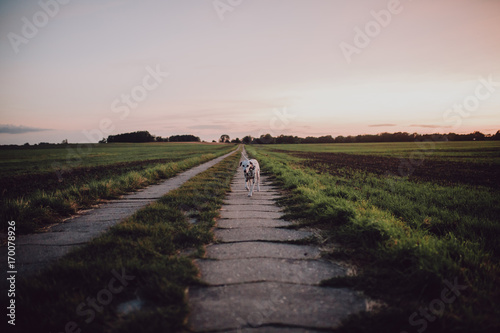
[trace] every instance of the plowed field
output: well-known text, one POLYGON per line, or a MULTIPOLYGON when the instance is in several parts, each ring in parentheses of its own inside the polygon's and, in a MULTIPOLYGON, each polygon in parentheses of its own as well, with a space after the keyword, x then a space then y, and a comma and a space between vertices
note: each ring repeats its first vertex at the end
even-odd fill
POLYGON ((342 169, 349 169, 363 171, 380 175, 391 175, 407 177, 411 180, 436 182, 444 185, 463 184, 484 186, 497 189, 500 188, 500 169, 497 165, 474 163, 465 163, 449 161, 443 161, 427 159, 423 158, 419 159, 403 159, 391 157, 368 155, 360 155, 340 153, 298 152, 294 152, 286 151, 286 153, 305 159, 301 163, 305 166, 312 168, 320 172, 324 172, 332 174, 337 174, 341 173, 342 169))

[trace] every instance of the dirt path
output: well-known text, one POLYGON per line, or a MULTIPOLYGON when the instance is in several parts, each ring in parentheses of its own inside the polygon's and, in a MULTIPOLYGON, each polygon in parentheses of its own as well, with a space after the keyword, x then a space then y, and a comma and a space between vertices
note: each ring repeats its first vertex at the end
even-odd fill
MULTIPOLYGON (((122 220, 169 192, 179 187, 188 180, 218 163, 233 153, 232 152, 183 172, 156 185, 152 185, 117 200, 113 200, 94 209, 87 211, 81 215, 73 217, 60 224, 51 227, 47 232, 20 236, 16 237, 16 268, 19 275, 24 276, 31 275, 64 255, 74 248, 88 242, 122 220)), ((0 254, 3 258, 7 258, 7 247, 0 247, 0 254)))
POLYGON ((367 300, 350 289, 319 287, 320 282, 325 279, 346 274, 346 270, 338 264, 321 259, 320 251, 317 246, 291 244, 291 242, 311 237, 312 233, 308 231, 286 229, 291 223, 280 219, 282 214, 273 201, 281 195, 270 183, 266 177, 262 178, 261 192, 254 192, 253 197, 249 198, 244 187, 244 180, 239 171, 232 182, 232 190, 225 200, 215 232, 218 243, 207 247, 206 258, 195 261, 201 271, 201 278, 208 286, 191 288, 189 294, 191 314, 187 323, 193 332, 315 332, 336 327, 347 315, 367 309, 367 300))

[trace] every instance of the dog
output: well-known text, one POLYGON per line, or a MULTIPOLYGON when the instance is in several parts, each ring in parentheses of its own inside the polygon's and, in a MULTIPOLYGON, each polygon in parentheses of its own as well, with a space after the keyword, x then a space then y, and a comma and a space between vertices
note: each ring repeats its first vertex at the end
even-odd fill
POLYGON ((256 184, 257 184, 257 191, 260 192, 260 167, 258 161, 254 159, 248 159, 248 158, 240 162, 240 166, 243 168, 245 180, 245 189, 249 192, 248 197, 252 197, 253 192, 256 184))

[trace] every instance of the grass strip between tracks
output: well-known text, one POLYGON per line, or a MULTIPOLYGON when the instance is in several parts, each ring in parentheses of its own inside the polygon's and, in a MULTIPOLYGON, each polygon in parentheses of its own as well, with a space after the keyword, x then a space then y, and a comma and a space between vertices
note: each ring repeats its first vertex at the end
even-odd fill
POLYGON ((358 266, 360 272, 355 276, 336 278, 324 282, 324 286, 356 288, 389 305, 379 311, 358 315, 346 321, 338 332, 495 332, 500 328, 499 308, 495 305, 500 296, 498 281, 500 274, 498 252, 498 220, 482 217, 495 211, 495 199, 498 195, 486 189, 443 187, 431 183, 419 184, 401 179, 393 190, 383 187, 387 181, 376 175, 347 173, 343 176, 320 173, 299 163, 299 159, 286 153, 271 151, 265 147, 247 147, 248 153, 259 160, 262 169, 274 175, 278 184, 289 193, 279 203, 286 207, 286 217, 322 230, 327 243, 341 244, 342 248, 335 247, 328 256, 333 258, 350 261, 358 266), (484 205, 485 212, 464 226, 460 219, 448 224, 438 223, 439 216, 429 219, 419 218, 420 211, 429 210, 428 214, 448 214, 445 198, 457 201, 467 198, 484 205), (397 211, 391 208, 406 209, 407 217, 398 216, 397 211), (372 194, 372 182, 384 196, 372 194), (410 194, 421 191, 420 195, 413 198, 410 194))
MULTIPOLYGON (((176 162, 156 164, 139 171, 133 171, 120 175, 100 180, 95 180, 88 183, 71 186, 65 189, 52 192, 39 191, 25 197, 14 199, 7 199, 0 205, 0 220, 7 221, 16 221, 17 230, 19 234, 31 233, 45 226, 59 221, 63 218, 75 214, 78 210, 89 208, 102 200, 115 199, 128 192, 133 191, 172 177, 179 173, 228 153, 232 149, 228 149, 213 153, 200 155, 176 162)), ((3 222, 2 230, 7 230, 7 223, 3 222)))
POLYGON ((198 272, 191 259, 203 254, 205 244, 213 241, 212 229, 226 193, 230 190, 230 183, 240 157, 235 153, 208 170, 192 178, 179 188, 169 193, 156 202, 146 207, 81 248, 73 251, 51 267, 36 276, 18 281, 18 315, 17 328, 26 331, 76 332, 80 329, 84 332, 170 332, 182 329, 188 313, 185 291, 187 286, 199 283, 197 279, 198 272))

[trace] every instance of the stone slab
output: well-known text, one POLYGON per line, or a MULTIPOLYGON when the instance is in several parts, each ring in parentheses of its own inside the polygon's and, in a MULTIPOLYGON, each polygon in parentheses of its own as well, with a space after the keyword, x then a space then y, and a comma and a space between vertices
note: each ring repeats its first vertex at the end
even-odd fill
MULTIPOLYGON (((76 245, 83 244, 87 242, 93 237, 94 237, 102 231, 97 231, 90 229, 89 230, 85 230, 57 232, 50 232, 42 233, 38 234, 28 235, 19 239, 16 243, 17 246, 32 245, 41 245, 54 246, 58 245, 62 246, 69 245, 76 245)), ((23 260, 18 261, 24 261, 30 258, 23 258, 23 260)), ((20 254, 17 258, 21 258, 20 254)))
MULTIPOLYGON (((15 269, 17 271, 18 277, 24 277, 40 271, 51 263, 67 254, 71 250, 82 245, 67 245, 69 246, 61 245, 54 246, 40 245, 16 245, 16 264, 15 269), (23 258, 22 261, 17 260, 19 258, 23 258)), ((0 250, 0 255, 5 258, 7 258, 7 248, 3 246, 0 250)), ((2 290, 5 290, 7 283, 6 276, 0 283, 2 290)))
MULTIPOLYGON (((245 189, 244 185, 242 188, 232 188, 230 194, 229 192, 228 196, 238 196, 247 193, 248 195, 249 190, 245 189)), ((261 187, 260 191, 257 190, 257 186, 255 186, 253 193, 259 193, 263 195, 271 195, 278 196, 281 194, 277 191, 263 191, 261 187)))
POLYGON ((238 194, 231 194, 226 197, 225 200, 248 200, 246 201, 255 200, 264 200, 269 202, 275 204, 275 201, 281 198, 281 196, 277 195, 264 194, 264 192, 257 192, 255 191, 251 197, 248 196, 249 192, 242 192, 238 194))
POLYGON ((223 201, 225 205, 240 205, 255 206, 260 205, 258 206, 267 205, 275 205, 275 200, 270 200, 262 198, 258 198, 254 196, 250 197, 227 198, 223 201))
MULTIPOLYGON (((272 189, 277 190, 280 188, 276 186, 271 184, 265 179, 261 177, 261 181, 260 184, 261 188, 272 189)), ((245 185, 245 182, 242 175, 240 180, 239 178, 233 181, 230 185, 233 187, 237 187, 242 186, 244 189, 245 185)), ((241 177, 237 175, 236 177, 241 177)))
MULTIPOLYGON (((263 192, 279 193, 279 188, 278 188, 274 186, 262 185, 261 183, 260 190, 262 191, 259 191, 265 193, 263 192)), ((231 184, 231 190, 234 191, 240 192, 247 191, 244 183, 238 183, 236 184, 231 184)), ((257 184, 255 187, 255 191, 257 191, 257 184)))
POLYGON ((366 310, 366 304, 365 299, 354 292, 347 289, 329 288, 323 287, 269 282, 210 287, 190 288, 189 295, 191 303, 191 314, 188 324, 193 331, 198 332, 217 330, 236 330, 240 328, 257 327, 269 325, 289 326, 316 329, 332 329, 339 326, 340 322, 351 314, 366 310))
POLYGON ((101 220, 83 219, 72 222, 66 222, 59 224, 55 226, 50 229, 50 233, 65 232, 81 232, 97 233, 104 232, 110 227, 117 223, 112 217, 105 219, 101 220))
POLYGON ((281 327, 263 326, 265 327, 255 328, 246 328, 234 330, 226 331, 223 333, 323 333, 326 331, 320 331, 312 329, 300 328, 285 327, 281 327))
POLYGON ((217 240, 224 242, 260 241, 275 241, 280 242, 301 240, 314 235, 310 232, 304 231, 273 228, 240 228, 238 229, 216 229, 214 232, 217 240))
POLYGON ((250 205, 243 203, 241 204, 230 204, 224 205, 221 209, 221 211, 243 211, 241 212, 247 211, 251 211, 272 212, 280 212, 281 208, 277 206, 268 204, 260 205, 255 205, 257 204, 250 205))
POLYGON ((266 218, 271 219, 278 219, 283 216, 283 212, 273 212, 254 210, 248 210, 242 211, 234 210, 236 211, 230 210, 222 210, 220 213, 220 218, 231 219, 262 219, 266 218))
POLYGON ((331 278, 345 275, 345 270, 340 266, 324 260, 283 259, 271 258, 248 258, 244 259, 214 260, 205 259, 195 261, 200 269, 202 280, 210 285, 222 285, 259 282, 263 281, 270 282, 293 283, 300 284, 319 285, 321 281, 331 278))
POLYGON ((222 229, 245 228, 265 227, 267 228, 286 227, 292 225, 292 223, 283 220, 277 219, 219 219, 217 222, 217 227, 222 229))
POLYGON ((238 243, 214 244, 206 247, 206 257, 213 259, 229 259, 252 258, 277 258, 300 259, 315 259, 320 257, 320 250, 315 246, 280 243, 260 242, 242 242, 238 243))

